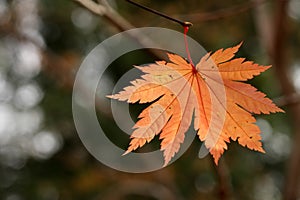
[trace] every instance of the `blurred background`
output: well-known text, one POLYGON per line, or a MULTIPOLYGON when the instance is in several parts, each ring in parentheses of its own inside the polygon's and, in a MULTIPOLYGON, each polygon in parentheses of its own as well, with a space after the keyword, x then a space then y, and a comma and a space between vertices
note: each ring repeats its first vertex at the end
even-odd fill
MULTIPOLYGON (((196 139, 186 153, 172 165, 158 171, 141 174, 133 174, 116 171, 102 164, 89 154, 78 137, 72 117, 72 88, 77 69, 85 56, 100 42, 121 31, 134 27, 164 27, 182 32, 183 27, 140 9, 124 1, 111 0, 94 2, 104 9, 102 13, 92 12, 80 3, 70 0, 0 0, 0 200, 17 200, 36 199, 40 200, 115 199, 170 199, 189 200, 202 199, 289 200, 300 199, 300 101, 299 92, 300 86, 300 0, 234 0, 220 1, 188 0, 184 1, 174 0, 139 0, 140 3, 182 20, 191 21, 194 25, 188 34, 210 51, 232 46, 244 41, 243 45, 238 55, 264 65, 273 65, 272 68, 250 82, 274 100, 287 113, 255 116, 262 131, 263 142, 266 154, 257 153, 244 148, 233 142, 229 144, 229 149, 222 157, 218 167, 214 166, 212 160, 209 156, 199 160, 198 154, 201 143, 196 139)), ((104 81, 109 89, 127 71, 136 65, 152 62, 157 58, 147 51, 137 51, 125 55, 116 60, 109 68, 104 81)), ((104 126, 112 127, 114 123, 106 95, 112 92, 103 90, 97 101, 97 110, 104 126)), ((117 144, 125 148, 130 138, 116 127, 108 136, 117 144)), ((141 108, 132 106, 132 115, 136 117, 141 108)), ((84 0, 82 2, 92 5, 90 0, 84 0)))

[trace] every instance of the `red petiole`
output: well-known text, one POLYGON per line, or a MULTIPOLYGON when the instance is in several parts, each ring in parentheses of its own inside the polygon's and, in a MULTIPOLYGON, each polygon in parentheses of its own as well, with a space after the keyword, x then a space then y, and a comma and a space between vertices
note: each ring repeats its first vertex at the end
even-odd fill
POLYGON ((184 26, 184 39, 185 47, 188 58, 188 60, 193 67, 195 68, 195 66, 192 60, 189 49, 188 44, 187 37, 187 33, 189 29, 189 26, 184 26))
POLYGON ((187 38, 187 33, 189 29, 192 25, 192 23, 190 22, 182 21, 174 18, 162 13, 150 8, 132 1, 133 0, 125 0, 128 2, 134 5, 147 11, 155 14, 160 16, 177 23, 184 27, 184 39, 185 47, 188 58, 188 60, 193 67, 195 68, 195 67, 191 58, 191 57, 188 45, 187 38))

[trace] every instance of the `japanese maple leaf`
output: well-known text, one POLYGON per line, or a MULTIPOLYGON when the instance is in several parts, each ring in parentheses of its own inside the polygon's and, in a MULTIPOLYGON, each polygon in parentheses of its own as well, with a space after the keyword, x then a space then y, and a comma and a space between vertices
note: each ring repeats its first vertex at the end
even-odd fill
POLYGON ((257 89, 249 84, 241 82, 248 80, 270 68, 270 66, 261 66, 243 58, 233 58, 241 45, 223 50, 221 49, 212 54, 209 53, 202 57, 199 63, 194 66, 178 55, 168 53, 169 61, 161 61, 141 67, 137 66, 144 74, 140 78, 131 82, 131 86, 125 87, 123 91, 107 97, 131 103, 146 103, 153 102, 150 106, 143 110, 138 117, 139 119, 133 128, 135 129, 132 134, 130 144, 125 154, 133 151, 151 141, 156 135, 160 134, 161 144, 166 165, 178 151, 194 116, 194 127, 200 140, 204 142, 205 145, 214 158, 216 165, 231 139, 252 150, 263 152, 259 127, 255 123, 256 121, 252 114, 267 114, 284 111, 276 106, 264 93, 257 91, 257 89))

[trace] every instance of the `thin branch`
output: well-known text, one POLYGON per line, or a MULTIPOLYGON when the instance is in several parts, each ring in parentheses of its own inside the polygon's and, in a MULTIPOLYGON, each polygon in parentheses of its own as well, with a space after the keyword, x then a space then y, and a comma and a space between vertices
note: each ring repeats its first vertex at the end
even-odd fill
MULTIPOLYGON (((102 3, 97 4, 91 0, 73 0, 76 2, 98 16, 105 18, 110 24, 114 26, 120 31, 124 31, 135 28, 133 25, 124 18, 116 11, 111 7, 109 5, 106 1, 98 1, 102 3)), ((129 37, 133 39, 139 43, 142 46, 148 47, 153 45, 151 44, 155 43, 148 38, 146 36, 128 33, 127 33, 129 37)), ((165 58, 163 57, 165 56, 158 52, 148 48, 146 50, 152 55, 156 58, 160 59, 165 58)))
POLYGON ((108 3, 103 2, 103 4, 98 4, 91 0, 73 0, 90 11, 96 15, 106 18, 109 22, 121 31, 124 31, 134 28, 136 28, 131 24, 114 10, 112 7, 110 7, 108 3))
POLYGON ((98 0, 98 3, 103 5, 107 7, 110 7, 110 5, 107 0, 98 0))
POLYGON ((76 2, 80 4, 85 7, 92 12, 97 15, 103 16, 107 12, 107 8, 106 7, 96 3, 94 1, 78 0, 73 0, 76 2))
POLYGON ((300 94, 298 93, 294 93, 287 96, 283 96, 273 99, 273 100, 279 107, 292 106, 296 104, 299 104, 300 102, 300 94))
MULTIPOLYGON (((269 12, 267 12, 267 8, 268 4, 264 4, 262 5, 254 8, 254 17, 258 32, 258 35, 260 42, 265 49, 266 49, 267 53, 271 59, 271 57, 273 49, 273 43, 274 33, 273 28, 274 30, 274 24, 272 23, 272 19, 269 12)), ((251 0, 254 2, 260 2, 260 0, 251 0)))
POLYGON ((118 181, 118 185, 115 185, 107 189, 104 194, 103 193, 99 199, 111 200, 124 199, 130 195, 134 194, 139 195, 153 199, 157 199, 162 200, 168 199, 177 200, 182 199, 181 196, 177 190, 174 191, 174 188, 171 190, 165 186, 158 182, 143 181, 132 179, 124 181, 118 181))
POLYGON ((218 191, 219 199, 222 200, 228 200, 233 199, 233 195, 232 190, 231 180, 227 165, 226 164, 223 157, 221 160, 220 158, 218 166, 215 165, 214 160, 212 156, 210 156, 212 164, 218 179, 218 191))
POLYGON ((130 0, 125 0, 128 2, 132 4, 149 12, 153 13, 169 20, 177 23, 184 27, 188 27, 192 26, 192 23, 190 22, 182 21, 169 16, 163 13, 159 12, 155 10, 145 6, 137 3, 130 0))
POLYGON ((261 0, 257 1, 249 1, 243 4, 234 6, 227 8, 214 11, 205 13, 198 13, 186 15, 180 15, 180 17, 185 18, 196 23, 204 22, 222 19, 238 15, 246 12, 265 3, 267 1, 265 0, 261 0))

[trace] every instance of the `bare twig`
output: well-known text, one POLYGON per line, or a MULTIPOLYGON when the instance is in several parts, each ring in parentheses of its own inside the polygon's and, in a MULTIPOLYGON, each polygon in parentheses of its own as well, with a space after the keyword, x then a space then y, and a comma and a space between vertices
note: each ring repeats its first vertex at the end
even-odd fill
POLYGON ((294 93, 288 96, 282 96, 272 100, 276 103, 279 107, 289 106, 293 105, 298 104, 300 103, 300 94, 298 93, 294 93))
POLYGON ((107 12, 107 8, 106 7, 96 3, 94 1, 78 0, 74 0, 74 1, 79 3, 95 14, 102 16, 107 12))
POLYGON ((219 199, 222 200, 230 200, 234 199, 233 196, 232 189, 231 180, 227 165, 226 164, 224 160, 224 158, 219 160, 219 162, 218 166, 215 165, 214 160, 212 156, 209 157, 211 157, 211 161, 216 174, 218 179, 218 191, 219 199))
MULTIPOLYGON (((254 12, 254 17, 258 32, 258 37, 259 35, 260 42, 264 47, 267 51, 268 55, 270 56, 273 49, 273 41, 274 35, 273 31, 274 27, 273 26, 272 19, 269 12, 267 12, 267 8, 268 4, 263 4, 263 5, 255 7, 254 12)), ((259 2, 262 0, 251 0, 254 2, 259 2)))
POLYGON ((209 21, 217 20, 226 18, 238 15, 246 12, 252 9, 261 5, 267 1, 265 0, 260 0, 256 1, 249 1, 245 3, 240 5, 234 6, 227 8, 214 11, 205 13, 198 13, 186 15, 180 15, 180 17, 185 18, 196 23, 201 23, 209 21))
POLYGON ((125 199, 126 196, 135 194, 136 195, 140 195, 146 197, 151 197, 154 199, 162 200, 169 199, 175 200, 177 199, 181 199, 180 195, 179 197, 177 191, 172 191, 168 188, 158 182, 155 182, 143 181, 131 179, 132 180, 123 181, 119 181, 118 185, 113 187, 109 188, 103 196, 103 193, 99 199, 115 200, 120 199, 125 199))
POLYGON ((113 25, 117 27, 120 31, 124 31, 135 27, 126 20, 120 15, 112 8, 110 7, 108 3, 98 4, 94 2, 91 0, 73 0, 78 3, 93 13, 97 15, 105 18, 113 25))
POLYGON ((149 12, 153 13, 169 20, 177 23, 183 26, 184 27, 188 27, 192 26, 192 23, 190 22, 182 21, 178 19, 176 19, 165 14, 157 11, 148 7, 145 6, 137 3, 131 0, 125 0, 128 2, 132 4, 149 12))
MULTIPOLYGON (((106 19, 110 24, 114 26, 120 31, 124 31, 135 28, 131 23, 130 23, 111 7, 109 5, 106 1, 98 1, 101 3, 97 4, 91 0, 73 0, 75 1, 95 14, 106 19)), ((150 45, 155 43, 145 36, 135 34, 127 33, 129 37, 130 37, 135 40, 142 46, 148 47, 154 45, 150 45)), ((150 54, 159 59, 164 58, 164 56, 160 53, 151 49, 146 49, 150 54)))

